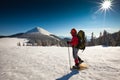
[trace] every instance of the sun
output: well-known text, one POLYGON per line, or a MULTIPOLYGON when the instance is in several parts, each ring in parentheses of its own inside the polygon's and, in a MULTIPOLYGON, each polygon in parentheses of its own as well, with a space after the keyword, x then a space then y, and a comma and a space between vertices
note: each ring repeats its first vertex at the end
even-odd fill
POLYGON ((107 16, 106 14, 110 12, 108 11, 115 11, 112 9, 114 5, 114 0, 100 0, 100 2, 96 2, 100 5, 98 7, 100 8, 94 13, 96 14, 100 13, 98 12, 103 13, 103 24, 105 27, 105 23, 107 16))
POLYGON ((110 10, 114 10, 112 8, 113 4, 113 0, 101 0, 101 2, 99 2, 99 8, 96 12, 96 13, 100 11, 100 12, 104 13, 105 16, 106 14, 106 12, 110 10))
POLYGON ((101 9, 105 10, 110 9, 111 9, 112 3, 112 1, 110 0, 104 0, 101 4, 101 9))

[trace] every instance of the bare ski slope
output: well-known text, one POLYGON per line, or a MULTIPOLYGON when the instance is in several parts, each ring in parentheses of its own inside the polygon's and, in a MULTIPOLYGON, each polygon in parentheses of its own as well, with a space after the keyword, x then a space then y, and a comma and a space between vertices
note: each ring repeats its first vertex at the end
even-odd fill
MULTIPOLYGON (((56 46, 50 47, 46 47, 28 46, 17 46, 17 42, 23 42, 27 41, 23 39, 11 38, 3 38, 1 39, 0 40, 0 80, 119 80, 120 78, 120 47, 104 47, 100 46, 92 47, 87 47, 85 51, 82 54, 80 50, 79 52, 79 56, 88 64, 89 68, 89 69, 84 70, 80 71, 79 72, 75 70, 71 71, 69 70, 68 53, 68 48, 66 47, 54 47, 56 46)), ((73 63, 72 54, 71 55, 71 60, 73 66, 73 63)), ((71 48, 70 47, 70 52, 72 53, 71 48)))

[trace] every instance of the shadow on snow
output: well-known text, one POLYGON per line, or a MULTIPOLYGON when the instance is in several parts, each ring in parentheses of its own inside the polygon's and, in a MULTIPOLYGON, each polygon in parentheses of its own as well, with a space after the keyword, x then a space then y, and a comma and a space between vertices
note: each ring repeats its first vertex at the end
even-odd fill
POLYGON ((68 80, 74 75, 78 74, 80 72, 77 70, 71 70, 71 72, 55 80, 68 80))

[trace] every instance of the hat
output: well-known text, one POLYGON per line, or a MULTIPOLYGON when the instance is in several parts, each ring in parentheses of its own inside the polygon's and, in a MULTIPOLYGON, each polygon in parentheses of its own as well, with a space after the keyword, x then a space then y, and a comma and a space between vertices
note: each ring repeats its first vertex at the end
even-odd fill
POLYGON ((70 33, 74 35, 75 34, 77 34, 77 32, 75 28, 71 29, 71 32, 70 33))

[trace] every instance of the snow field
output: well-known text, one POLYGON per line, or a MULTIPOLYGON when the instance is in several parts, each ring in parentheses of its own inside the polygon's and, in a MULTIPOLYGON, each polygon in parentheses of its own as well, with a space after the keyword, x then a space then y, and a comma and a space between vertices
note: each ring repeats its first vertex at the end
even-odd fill
MULTIPOLYGON (((16 46, 17 42, 23 42, 27 41, 25 39, 9 38, 3 38, 1 39, 0 40, 0 80, 119 80, 120 78, 120 54, 120 47, 101 47, 103 46, 87 47, 86 49, 82 54, 81 52, 83 51, 79 51, 79 55, 85 62, 89 67, 90 68, 85 70, 79 71, 75 71, 77 70, 70 71, 69 68, 68 49, 67 47, 58 47, 54 46, 50 47, 51 46, 46 47, 34 46, 16 46)), ((72 65, 74 65, 72 55, 72 50, 70 47, 70 51, 71 61, 72 65)))

